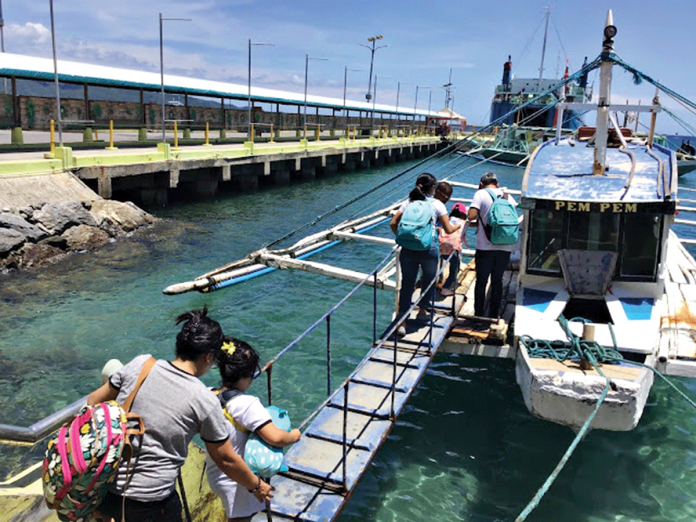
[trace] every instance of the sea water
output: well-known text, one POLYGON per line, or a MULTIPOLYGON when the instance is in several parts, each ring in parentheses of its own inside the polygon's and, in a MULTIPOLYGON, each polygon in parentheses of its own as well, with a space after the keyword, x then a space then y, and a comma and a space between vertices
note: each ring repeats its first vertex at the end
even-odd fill
MULTIPOLYGON (((210 294, 163 295, 161 290, 169 284, 186 280, 240 257, 323 215, 330 214, 284 244, 348 218, 372 211, 407 195, 421 166, 405 163, 232 196, 150 210, 162 219, 156 226, 91 253, 74 255, 48 268, 4 275, 0 280, 0 423, 27 426, 99 387, 99 369, 112 357, 126 362, 141 352, 173 359, 177 314, 206 304, 227 333, 248 340, 267 361, 316 321, 355 285, 286 269, 210 294), (413 169, 382 189, 370 189, 408 169, 413 169), (343 210, 340 205, 365 191, 369 195, 343 210)), ((531 417, 523 403, 511 361, 438 354, 339 519, 343 522, 449 520, 484 521, 513 521, 551 472, 575 436, 572 430, 531 417)), ((659 380, 654 385, 639 427, 627 433, 593 431, 586 437, 528 521, 667 521, 696 519, 696 411, 659 380)), ((327 395, 326 326, 321 325, 273 366, 273 403, 287 409, 297 426, 327 395)), ((373 289, 362 289, 331 317, 331 389, 337 387, 368 351, 372 338, 373 289)), ((484 171, 494 170, 504 186, 519 188, 524 170, 443 159, 427 166, 436 176, 476 183, 484 171)), ((359 243, 335 247, 311 258, 354 270, 369 271, 389 252, 384 247, 359 243)), ((0 445, 0 480, 41 458, 43 443, 29 449, 0 445)), ((378 331, 386 326, 395 301, 391 292, 377 292, 378 331)), ((265 375, 249 390, 267 401, 265 375)), ((688 393, 696 397, 696 385, 689 380, 675 380, 688 393)), ((218 383, 215 368, 203 378, 208 385, 218 383)), ((386 224, 370 233, 390 237, 386 224)), ((687 175, 679 185, 696 188, 687 175)))

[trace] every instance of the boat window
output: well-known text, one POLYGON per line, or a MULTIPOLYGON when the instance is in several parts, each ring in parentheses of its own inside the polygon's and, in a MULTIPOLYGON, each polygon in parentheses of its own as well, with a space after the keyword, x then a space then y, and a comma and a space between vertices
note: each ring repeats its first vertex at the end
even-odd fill
POLYGON ((564 246, 563 236, 564 224, 563 212, 548 210, 535 210, 531 212, 529 251, 528 260, 528 269, 533 270, 540 270, 548 272, 556 272, 560 273, 560 263, 556 252, 564 246))
POLYGON ((630 276, 653 277, 655 273, 659 251, 659 241, 661 225, 660 214, 635 214, 625 216, 622 249, 621 276, 630 276))
POLYGON ((595 251, 618 251, 618 246, 620 214, 608 213, 584 213, 578 212, 569 215, 569 222, 567 248, 572 249, 595 251))

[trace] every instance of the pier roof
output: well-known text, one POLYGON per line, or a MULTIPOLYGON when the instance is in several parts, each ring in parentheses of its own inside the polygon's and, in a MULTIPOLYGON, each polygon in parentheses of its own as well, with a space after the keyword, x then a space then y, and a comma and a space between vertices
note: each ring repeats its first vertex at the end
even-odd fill
MULTIPOLYGON (((158 92, 161 88, 161 78, 159 73, 150 72, 99 65, 58 60, 57 65, 59 81, 64 82, 119 88, 141 89, 158 92)), ((169 93, 184 94, 246 100, 249 92, 247 85, 200 79, 164 74, 165 91, 169 93)), ((0 76, 45 81, 54 81, 54 65, 51 59, 8 53, 0 53, 0 76)), ((435 116, 435 112, 423 110, 416 111, 378 104, 346 100, 345 107, 342 99, 332 98, 307 94, 307 106, 341 110, 345 109, 412 116, 415 114, 422 117, 435 116)), ((304 94, 251 86, 251 101, 296 105, 304 105, 304 94)))

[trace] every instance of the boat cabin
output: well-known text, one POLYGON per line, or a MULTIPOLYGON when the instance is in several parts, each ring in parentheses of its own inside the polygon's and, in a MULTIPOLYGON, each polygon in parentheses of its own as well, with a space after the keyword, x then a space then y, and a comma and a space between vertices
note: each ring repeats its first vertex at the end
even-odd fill
POLYGON ((660 317, 660 304, 664 291, 664 276, 669 228, 674 218, 676 206, 676 161, 672 152, 657 146, 650 148, 643 143, 630 143, 623 149, 608 148, 605 175, 593 175, 594 147, 591 142, 568 139, 546 142, 537 149, 526 170, 522 186, 521 205, 524 210, 520 273, 516 309, 515 334, 547 339, 564 339, 565 335, 557 320, 561 314, 567 319, 581 317, 597 325, 597 342, 611 347, 615 338, 619 349, 624 352, 648 353, 653 350, 660 317))

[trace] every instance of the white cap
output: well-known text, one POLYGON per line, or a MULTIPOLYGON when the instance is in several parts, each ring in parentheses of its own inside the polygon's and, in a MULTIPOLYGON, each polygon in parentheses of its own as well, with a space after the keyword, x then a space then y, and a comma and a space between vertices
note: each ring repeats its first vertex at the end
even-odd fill
POLYGON ((111 376, 124 366, 120 360, 116 359, 111 359, 106 363, 102 369, 101 374, 101 381, 102 385, 108 382, 111 376))

